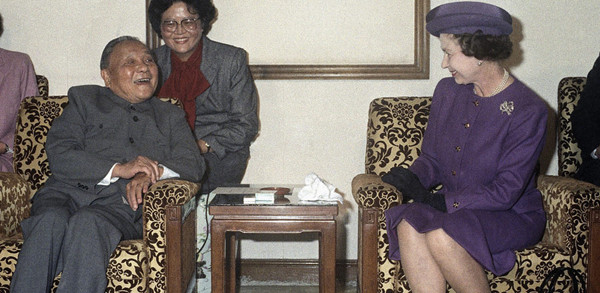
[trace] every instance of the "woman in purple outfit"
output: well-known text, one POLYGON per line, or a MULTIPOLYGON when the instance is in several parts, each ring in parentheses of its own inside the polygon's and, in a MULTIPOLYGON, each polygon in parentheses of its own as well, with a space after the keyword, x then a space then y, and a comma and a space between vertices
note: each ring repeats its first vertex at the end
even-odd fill
POLYGON ((400 261, 413 292, 445 292, 447 282, 456 292, 491 292, 484 268, 498 275, 506 274, 516 264, 514 251, 536 244, 542 237, 546 221, 540 192, 536 188, 535 176, 537 161, 544 144, 547 115, 546 105, 535 93, 505 70, 500 62, 510 56, 513 47, 509 35, 512 31, 512 18, 505 10, 493 5, 476 2, 456 2, 439 6, 427 14, 427 31, 439 38, 444 56, 441 67, 450 71, 452 77, 441 79, 434 92, 428 124, 423 141, 421 156, 407 169, 395 167, 382 180, 397 187, 406 199, 413 199, 412 203, 400 205, 390 209, 385 213, 390 245, 389 258, 400 261), (438 184, 443 186, 437 194, 429 191, 438 184))
MULTIPOLYGON (((0 48, 0 172, 13 172, 13 155, 12 151, 14 135, 18 110, 21 102, 25 97, 38 95, 38 88, 35 73, 32 62, 27 54, 7 50, 0 48)), ((0 14, 0 37, 3 32, 3 20, 0 14)))

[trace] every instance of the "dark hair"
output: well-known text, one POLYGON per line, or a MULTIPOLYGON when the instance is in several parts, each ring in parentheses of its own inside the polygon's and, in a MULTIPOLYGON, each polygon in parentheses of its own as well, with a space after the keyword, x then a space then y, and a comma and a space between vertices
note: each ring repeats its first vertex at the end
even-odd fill
POLYGON ((0 16, 0 36, 2 35, 4 30, 3 25, 3 19, 1 13, 0 16))
POLYGON ((114 50, 115 47, 122 42, 127 41, 135 41, 140 43, 143 44, 138 38, 131 36, 121 36, 110 41, 105 47, 102 53, 101 59, 100 62, 100 68, 101 70, 106 69, 108 68, 110 64, 109 59, 110 61, 110 56, 114 50))
POLYGON ((478 31, 473 34, 454 34, 454 36, 461 48, 464 55, 474 57, 479 60, 498 61, 507 59, 512 53, 512 42, 508 35, 488 35, 484 34, 480 31, 478 31))
POLYGON ((193 14, 198 14, 202 24, 203 34, 207 34, 210 29, 213 20, 216 14, 216 9, 210 0, 151 0, 148 10, 148 18, 155 33, 162 39, 161 28, 162 14, 176 2, 183 2, 188 7, 188 11, 193 14))

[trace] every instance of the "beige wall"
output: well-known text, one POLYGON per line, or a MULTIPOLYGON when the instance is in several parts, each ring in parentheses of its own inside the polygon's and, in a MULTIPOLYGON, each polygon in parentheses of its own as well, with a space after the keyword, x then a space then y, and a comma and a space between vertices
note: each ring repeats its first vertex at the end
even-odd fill
MULTIPOLYGON (((440 65, 442 56, 437 38, 431 38, 431 67, 429 80, 260 80, 256 81, 260 96, 261 133, 251 148, 252 155, 244 181, 248 183, 302 183, 307 173, 314 172, 337 187, 347 200, 340 212, 338 259, 357 259, 357 209, 352 199, 350 183, 354 175, 363 172, 368 103, 373 99, 382 96, 415 95, 431 95, 438 80, 449 75, 440 65)), ((111 38, 128 33, 145 40, 144 5, 143 0, 92 0, 82 1, 0 0, 0 12, 4 16, 5 32, 0 39, 0 47, 27 52, 33 60, 37 73, 45 75, 50 79, 50 95, 65 95, 70 86, 90 83, 101 84, 98 64, 102 48, 111 38)), ((514 16, 520 49, 511 61, 510 70, 547 101, 551 111, 556 111, 557 84, 562 77, 586 75, 600 51, 600 28, 597 24, 597 16, 600 11, 600 1, 547 0, 497 0, 488 2, 501 5, 514 16)), ((294 242, 247 241, 243 245, 244 258, 317 258, 317 243, 309 238, 295 238, 294 242)), ((543 161, 547 174, 557 174, 554 138, 554 129, 549 129, 550 144, 543 161)), ((232 38, 229 32, 218 32, 218 20, 209 36, 215 40, 232 38)), ((431 0, 431 8, 449 1, 431 0)), ((214 0, 218 9, 219 2, 232 0, 214 0)))

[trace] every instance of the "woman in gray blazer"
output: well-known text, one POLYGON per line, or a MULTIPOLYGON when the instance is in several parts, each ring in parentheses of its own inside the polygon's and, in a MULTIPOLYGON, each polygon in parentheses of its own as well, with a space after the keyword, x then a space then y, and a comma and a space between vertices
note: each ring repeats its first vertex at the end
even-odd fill
POLYGON ((247 54, 243 49, 212 41, 206 37, 215 16, 215 8, 210 0, 151 0, 148 11, 149 19, 154 31, 166 44, 154 50, 162 76, 158 96, 177 98, 183 103, 187 121, 195 136, 199 150, 203 155, 207 164, 207 171, 203 183, 202 192, 206 193, 221 185, 241 183, 249 158, 249 147, 258 132, 257 93, 248 65, 247 54))

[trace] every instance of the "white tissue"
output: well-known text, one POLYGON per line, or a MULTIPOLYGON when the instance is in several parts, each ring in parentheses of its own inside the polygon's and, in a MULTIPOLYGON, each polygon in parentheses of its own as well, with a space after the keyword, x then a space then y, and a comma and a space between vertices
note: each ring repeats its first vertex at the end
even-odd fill
POLYGON ((343 197, 334 190, 336 189, 334 186, 318 177, 315 173, 311 173, 305 177, 305 186, 299 191, 298 196, 300 200, 307 201, 338 201, 343 204, 343 197))

